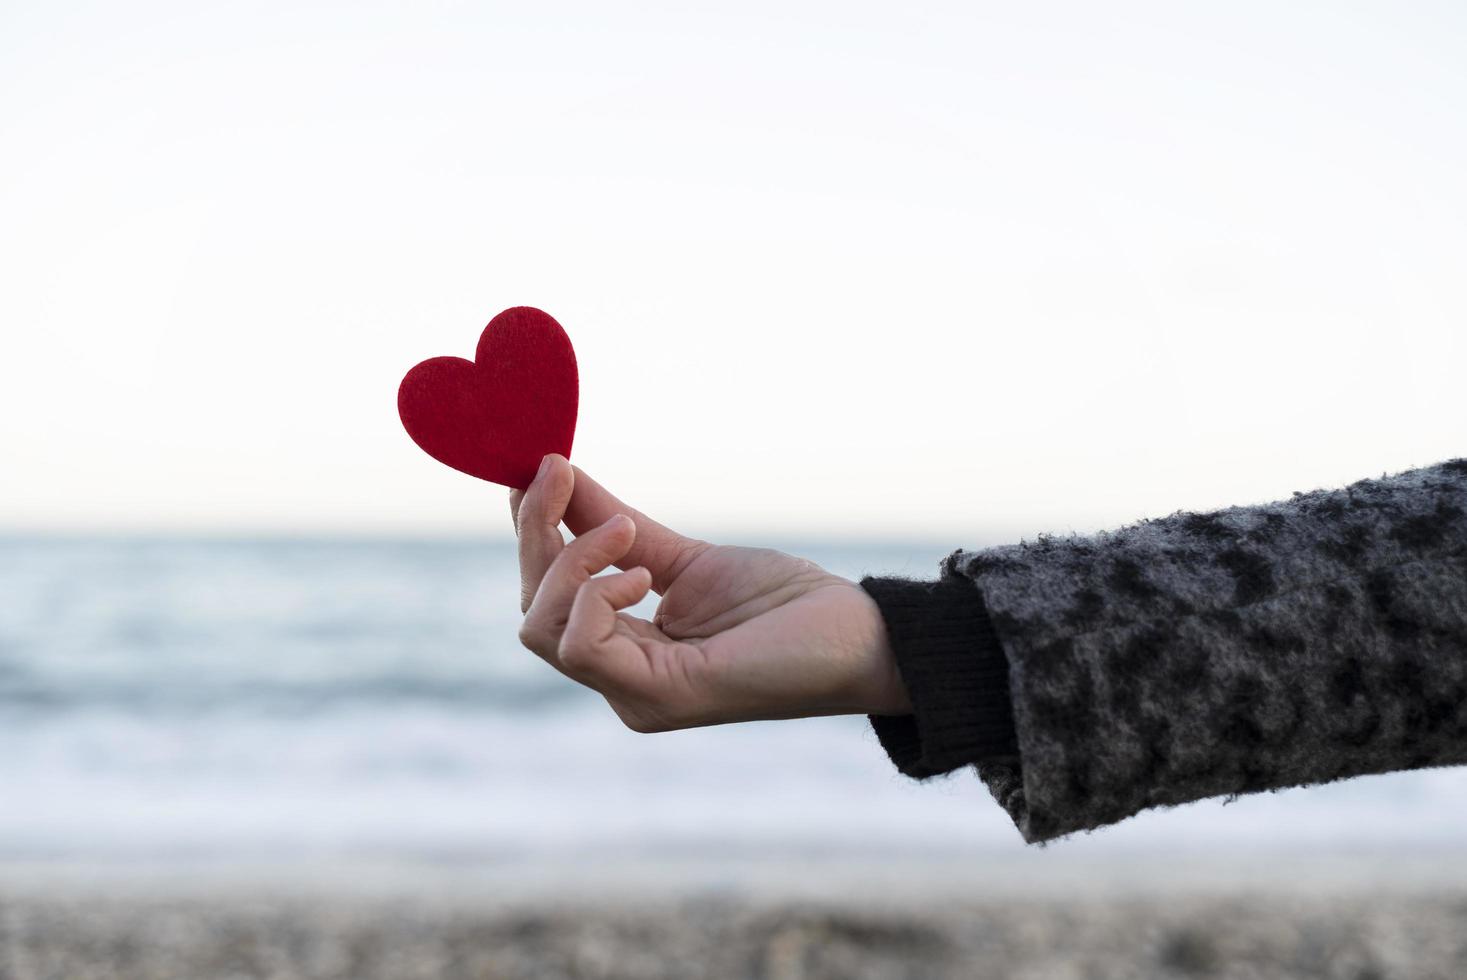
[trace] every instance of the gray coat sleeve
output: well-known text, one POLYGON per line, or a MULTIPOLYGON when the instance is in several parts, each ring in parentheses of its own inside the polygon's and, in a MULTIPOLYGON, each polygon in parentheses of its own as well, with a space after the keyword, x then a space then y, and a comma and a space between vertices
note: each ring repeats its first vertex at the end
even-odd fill
POLYGON ((1147 807, 1326 781, 1362 774, 1467 762, 1467 458, 1331 490, 1296 494, 1289 501, 1203 513, 1180 513, 1094 536, 1053 538, 948 556, 943 575, 965 575, 979 587, 1008 659, 1018 754, 980 762, 977 771, 1028 841, 1037 842, 1121 820, 1147 807))

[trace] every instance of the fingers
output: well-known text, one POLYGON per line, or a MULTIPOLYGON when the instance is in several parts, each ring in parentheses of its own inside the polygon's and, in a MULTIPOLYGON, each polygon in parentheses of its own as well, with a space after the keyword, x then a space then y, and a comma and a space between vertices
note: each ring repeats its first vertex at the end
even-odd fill
POLYGON ((636 604, 648 594, 652 583, 651 572, 639 565, 625 571, 588 580, 577 590, 560 645, 560 663, 568 673, 598 689, 618 687, 634 674, 635 665, 628 661, 641 655, 635 643, 625 636, 618 636, 619 611, 636 604))
POLYGON ((670 713, 643 705, 653 673, 651 644, 669 643, 651 624, 639 628, 619 612, 641 601, 652 588, 661 591, 710 544, 677 533, 623 503, 563 457, 551 453, 526 491, 511 491, 508 501, 518 536, 521 573, 522 643, 568 676, 605 694, 629 726, 639 731, 668 730, 670 713), (567 545, 558 528, 562 522, 577 536, 567 545), (626 570, 620 573, 601 575, 612 564, 626 570))
POLYGON ((611 517, 608 521, 575 539, 561 551, 545 574, 525 618, 540 623, 564 624, 577 591, 582 584, 621 558, 632 546, 638 531, 629 517, 618 514, 611 517))
POLYGON ((521 611, 528 610, 547 571, 564 547, 564 540, 558 528, 573 494, 575 479, 574 469, 563 456, 549 454, 542 461, 540 471, 525 492, 517 499, 511 494, 511 511, 516 525, 521 576, 521 611))
POLYGON ((598 526, 616 513, 627 514, 636 524, 636 538, 629 551, 615 562, 621 568, 645 567, 652 574, 652 587, 660 593, 694 557, 709 546, 707 542, 681 535, 621 501, 577 467, 571 466, 574 471, 573 493, 564 512, 564 523, 574 534, 598 526))
POLYGON ((597 574, 624 555, 635 539, 636 527, 626 515, 614 515, 607 522, 577 538, 561 550, 544 575, 528 609, 520 633, 521 641, 536 653, 558 666, 561 638, 579 590, 597 574))

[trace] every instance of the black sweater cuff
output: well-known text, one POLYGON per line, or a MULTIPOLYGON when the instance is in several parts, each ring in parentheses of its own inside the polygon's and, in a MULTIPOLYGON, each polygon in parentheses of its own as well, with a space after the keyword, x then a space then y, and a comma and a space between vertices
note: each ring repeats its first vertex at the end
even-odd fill
POLYGON ((880 607, 901 676, 913 706, 913 714, 898 716, 868 716, 881 744, 901 773, 922 779, 995 757, 1018 755, 1008 680, 1008 661, 991 623, 980 591, 969 578, 952 574, 935 582, 868 577, 859 583, 880 607))

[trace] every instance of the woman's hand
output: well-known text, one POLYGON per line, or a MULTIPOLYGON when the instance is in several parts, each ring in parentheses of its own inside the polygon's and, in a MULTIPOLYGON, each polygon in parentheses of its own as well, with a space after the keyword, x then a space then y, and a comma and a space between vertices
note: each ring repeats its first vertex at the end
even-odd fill
POLYGON ((528 490, 510 492, 522 577, 522 643, 567 676, 600 692, 630 729, 653 732, 740 721, 849 713, 905 714, 911 709, 888 644, 885 626, 875 602, 857 584, 827 572, 811 562, 768 549, 722 546, 682 536, 624 504, 560 455, 551 454, 528 490), (651 589, 663 596, 651 623, 620 611, 641 601, 651 589), (577 536, 567 545, 558 527, 562 521, 577 536), (624 571, 597 576, 611 564, 624 571))

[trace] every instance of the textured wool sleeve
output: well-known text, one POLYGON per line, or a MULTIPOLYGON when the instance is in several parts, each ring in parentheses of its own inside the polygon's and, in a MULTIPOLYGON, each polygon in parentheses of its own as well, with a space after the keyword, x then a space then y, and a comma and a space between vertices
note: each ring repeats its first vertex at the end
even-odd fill
POLYGON ((942 570, 970 578, 981 591, 1008 661, 1018 758, 980 762, 977 771, 1028 841, 1039 842, 1121 820, 1147 807, 1326 781, 1362 774, 1467 762, 1467 458, 1329 490, 1297 493, 1288 501, 1202 513, 1180 513, 1094 536, 1057 538, 949 555, 942 570))

